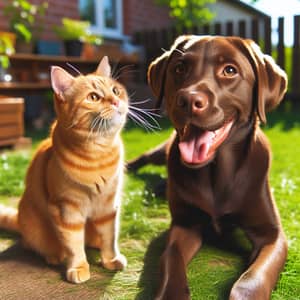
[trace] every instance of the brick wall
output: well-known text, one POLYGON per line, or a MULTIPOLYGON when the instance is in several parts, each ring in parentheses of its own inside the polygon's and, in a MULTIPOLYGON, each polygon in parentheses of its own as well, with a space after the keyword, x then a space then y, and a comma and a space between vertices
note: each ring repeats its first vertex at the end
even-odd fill
MULTIPOLYGON (((154 0, 123 0, 123 33, 126 35, 130 35, 139 30, 144 29, 153 29, 164 27, 166 27, 171 24, 171 20, 168 14, 168 9, 154 4, 154 0)), ((77 19, 79 18, 78 5, 78 0, 48 0, 48 8, 45 16, 42 21, 45 23, 42 38, 52 40, 57 39, 57 38, 52 29, 54 25, 60 24, 63 17, 68 17, 77 19)), ((4 0, 0 0, 0 30, 8 30, 8 24, 7 20, 3 15, 4 0)), ((31 0, 32 3, 39 4, 46 0, 31 0)))
MULTIPOLYGON (((57 39, 56 35, 52 31, 53 25, 57 25, 61 23, 61 19, 64 17, 68 17, 77 19, 79 18, 78 5, 78 0, 70 0, 66 1, 58 0, 48 0, 48 7, 45 17, 39 22, 44 22, 44 31, 41 38, 52 40, 57 39)), ((8 30, 8 23, 7 19, 3 15, 4 0, 0 0, 0 30, 8 30)), ((35 4, 39 4, 45 2, 45 0, 31 0, 31 2, 35 4)))
POLYGON ((160 6, 154 4, 154 0, 127 0, 123 2, 123 23, 124 27, 123 30, 125 35, 131 35, 135 32, 144 29, 155 29, 167 27, 171 24, 171 20, 169 16, 169 12, 167 8, 160 6))

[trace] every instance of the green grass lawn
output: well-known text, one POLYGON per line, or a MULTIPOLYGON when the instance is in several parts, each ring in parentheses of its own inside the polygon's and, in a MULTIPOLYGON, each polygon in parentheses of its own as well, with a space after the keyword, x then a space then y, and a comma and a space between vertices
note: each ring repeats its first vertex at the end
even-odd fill
MULTIPOLYGON (((96 284, 92 281, 85 283, 90 289, 101 289, 100 299, 129 300, 134 299, 145 300, 152 299, 157 284, 158 260, 163 249, 167 230, 170 222, 169 214, 166 200, 155 196, 153 189, 160 179, 166 177, 166 171, 164 167, 146 166, 136 174, 127 174, 125 182, 122 213, 120 240, 121 249, 128 259, 128 268, 124 271, 116 273, 106 272, 95 263, 99 256, 97 252, 89 249, 88 254, 92 267, 92 272, 99 272, 104 274, 107 279, 96 284)), ((300 299, 300 243, 299 239, 300 221, 300 207, 299 202, 300 192, 300 119, 295 111, 285 113, 273 113, 269 118, 269 125, 263 128, 270 139, 273 150, 273 161, 270 180, 281 215, 283 224, 289 243, 289 252, 287 264, 281 275, 278 285, 271 299, 293 300, 300 299)), ((188 270, 188 275, 192 298, 196 300, 227 299, 230 288, 234 281, 238 278, 246 264, 246 256, 248 252, 248 248, 241 232, 237 231, 229 246, 222 241, 217 244, 205 244, 199 253, 190 264, 188 270)), ((6 152, 0 153, 0 202, 11 205, 16 205, 18 199, 24 188, 23 180, 27 166, 34 150, 24 150, 16 152, 6 152)), ((165 124, 160 132, 149 133, 130 125, 123 133, 126 151, 126 158, 130 159, 166 139, 169 135, 172 129, 165 124)), ((0 233, 0 250, 4 250, 15 241, 14 236, 0 233)), ((34 148, 36 144, 43 136, 34 134, 34 148)))

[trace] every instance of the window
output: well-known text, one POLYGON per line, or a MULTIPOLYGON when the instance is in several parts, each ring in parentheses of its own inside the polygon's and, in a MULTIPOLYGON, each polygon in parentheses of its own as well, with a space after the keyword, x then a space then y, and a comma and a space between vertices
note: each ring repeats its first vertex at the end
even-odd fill
POLYGON ((102 36, 119 38, 122 37, 122 0, 79 0, 79 8, 81 19, 90 21, 92 25, 91 29, 95 32, 102 34, 102 36))

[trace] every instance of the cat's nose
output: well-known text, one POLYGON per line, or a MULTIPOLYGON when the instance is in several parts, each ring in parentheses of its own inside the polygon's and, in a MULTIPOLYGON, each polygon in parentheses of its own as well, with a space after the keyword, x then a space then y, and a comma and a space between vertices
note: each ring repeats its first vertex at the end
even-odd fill
POLYGON ((112 99, 111 102, 112 105, 116 107, 119 107, 119 100, 117 99, 112 99))

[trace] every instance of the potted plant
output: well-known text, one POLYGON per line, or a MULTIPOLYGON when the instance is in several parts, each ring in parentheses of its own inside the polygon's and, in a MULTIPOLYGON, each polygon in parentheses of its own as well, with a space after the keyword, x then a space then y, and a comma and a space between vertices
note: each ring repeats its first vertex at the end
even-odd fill
POLYGON ((0 35, 0 81, 6 80, 5 79, 6 71, 10 64, 9 57, 9 55, 13 54, 15 51, 15 36, 12 34, 8 32, 1 32, 0 35))
POLYGON ((29 0, 6 0, 3 11, 4 15, 8 17, 10 31, 16 34, 16 49, 18 53, 24 51, 24 45, 25 43, 25 48, 29 48, 29 50, 32 50, 33 44, 33 40, 37 38, 43 28, 42 18, 36 18, 39 17, 44 17, 45 13, 48 6, 47 1, 39 5, 32 4, 29 0))
POLYGON ((65 51, 65 55, 76 56, 80 56, 82 51, 82 45, 85 44, 100 45, 102 41, 100 35, 92 34, 90 30, 90 22, 86 21, 77 20, 68 18, 63 18, 61 26, 54 26, 53 29, 57 36, 64 41, 65 51))

